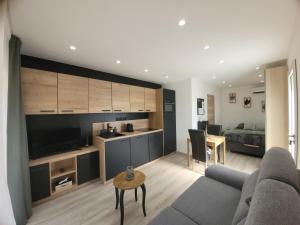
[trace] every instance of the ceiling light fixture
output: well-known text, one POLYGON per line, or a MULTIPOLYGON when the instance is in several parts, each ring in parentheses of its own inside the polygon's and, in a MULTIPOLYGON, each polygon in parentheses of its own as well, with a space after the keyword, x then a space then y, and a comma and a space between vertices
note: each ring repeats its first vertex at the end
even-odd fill
POLYGON ((264 80, 261 80, 260 83, 264 83, 264 80))
POLYGON ((69 48, 74 51, 76 50, 76 46, 71 45, 69 48))
POLYGON ((258 77, 260 78, 264 75, 261 74, 259 74, 258 77))
POLYGON ((144 69, 144 73, 145 71, 146 73, 150 71, 148 69, 144 69))
POLYGON ((225 61, 224 60, 220 60, 219 62, 220 64, 224 64, 225 61))
POLYGON ((226 82, 227 81, 222 81, 222 84, 225 84, 226 82))
POLYGON ((259 70, 261 68, 258 66, 254 69, 259 70))
POLYGON ((184 19, 181 19, 178 23, 178 25, 182 27, 183 26, 187 23, 186 22, 184 19))
POLYGON ((211 78, 215 79, 218 77, 214 76, 211 78))
POLYGON ((170 78, 168 77, 170 76, 165 76, 166 79, 170 78))
POLYGON ((207 45, 205 47, 204 45, 204 50, 207 50, 211 48, 209 47, 211 46, 207 45))
POLYGON ((122 62, 119 60, 117 60, 116 63, 119 64, 122 62))
POLYGON ((231 84, 228 85, 231 89, 232 85, 231 84))

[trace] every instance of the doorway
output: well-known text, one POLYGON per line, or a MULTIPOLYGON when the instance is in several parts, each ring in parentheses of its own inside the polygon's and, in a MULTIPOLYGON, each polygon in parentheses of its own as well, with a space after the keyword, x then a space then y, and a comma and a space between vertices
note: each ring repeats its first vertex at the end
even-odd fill
POLYGON ((209 124, 215 124, 215 104, 214 95, 207 95, 207 119, 209 124))
POLYGON ((289 122, 289 131, 288 135, 289 143, 289 150, 296 163, 297 163, 298 148, 298 135, 297 137, 298 129, 298 111, 297 84, 297 76, 296 61, 294 61, 292 66, 289 68, 291 68, 288 76, 288 102, 289 122))

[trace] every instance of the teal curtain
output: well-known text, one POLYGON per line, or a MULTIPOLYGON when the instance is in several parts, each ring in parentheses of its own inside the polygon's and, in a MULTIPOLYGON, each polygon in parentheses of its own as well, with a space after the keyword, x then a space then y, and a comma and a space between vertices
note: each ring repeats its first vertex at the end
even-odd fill
POLYGON ((7 177, 9 190, 11 198, 14 215, 17 225, 25 225, 32 212, 31 199, 30 183, 28 161, 28 150, 25 115, 23 109, 21 90, 21 79, 20 75, 21 65, 21 54, 20 56, 21 43, 20 39, 12 34, 9 44, 9 70, 8 93, 8 105, 7 128, 7 177))

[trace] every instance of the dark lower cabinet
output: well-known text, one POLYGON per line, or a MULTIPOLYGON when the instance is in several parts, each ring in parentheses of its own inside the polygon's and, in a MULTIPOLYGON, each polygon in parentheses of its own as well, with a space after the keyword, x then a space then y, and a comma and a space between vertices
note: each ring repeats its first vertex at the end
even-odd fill
POLYGON ((50 181, 49 164, 47 163, 39 165, 30 167, 30 172, 31 190, 32 200, 33 202, 50 196, 50 181))
POLYGON ((158 132, 150 134, 149 135, 149 153, 150 161, 160 158, 162 155, 163 157, 163 132, 158 132))
POLYGON ((106 180, 108 180, 114 177, 119 173, 126 170, 126 167, 130 165, 130 142, 129 138, 125 138, 127 139, 123 139, 107 142, 105 145, 105 160, 106 166, 106 180))
POLYGON ((139 136, 130 138, 131 150, 131 164, 133 167, 137 167, 149 162, 149 156, 148 139, 148 135, 143 135, 139 136))
POLYGON ((99 152, 97 151, 98 152, 94 152, 77 156, 77 175, 78 183, 79 185, 97 178, 99 177, 99 152))

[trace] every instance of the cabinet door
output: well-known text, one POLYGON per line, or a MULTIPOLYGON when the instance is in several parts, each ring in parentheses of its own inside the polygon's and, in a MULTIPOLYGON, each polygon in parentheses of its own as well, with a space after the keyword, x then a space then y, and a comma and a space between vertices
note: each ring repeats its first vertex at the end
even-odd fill
POLYGON ((130 143, 128 138, 124 139, 122 139, 114 141, 106 142, 105 147, 105 153, 106 173, 106 180, 108 180, 114 177, 119 173, 125 171, 127 166, 130 166, 130 143))
POLYGON ((124 84, 114 83, 112 83, 112 98, 113 112, 130 112, 130 93, 129 86, 124 84))
POLYGON ((131 149, 131 162, 132 166, 137 167, 149 162, 149 156, 148 139, 148 135, 142 135, 140 136, 134 137, 130 139, 131 149))
POLYGON ((30 167, 30 176, 31 186, 31 190, 32 202, 37 201, 50 196, 50 183, 49 164, 47 163, 45 164, 39 165, 30 167))
POLYGON ((148 112, 156 112, 156 90, 154 89, 145 88, 145 111, 148 112))
POLYGON ((145 110, 145 88, 134 86, 130 86, 130 104, 131 112, 144 112, 145 110))
POLYGON ((98 152, 94 152, 77 156, 77 177, 78 183, 79 185, 97 178, 99 177, 99 152, 97 151, 98 152))
POLYGON ((163 133, 161 132, 157 132, 155 133, 149 134, 149 151, 150 161, 160 158, 162 155, 163 157, 163 133))
POLYGON ((57 73, 39 70, 27 68, 22 68, 21 73, 22 87, 24 106, 25 114, 57 114, 57 73))
POLYGON ((111 82, 93 79, 89 79, 89 112, 92 113, 103 113, 112 112, 112 89, 111 82))
POLYGON ((81 77, 62 74, 58 74, 58 109, 60 114, 86 113, 88 113, 88 78, 81 77))

